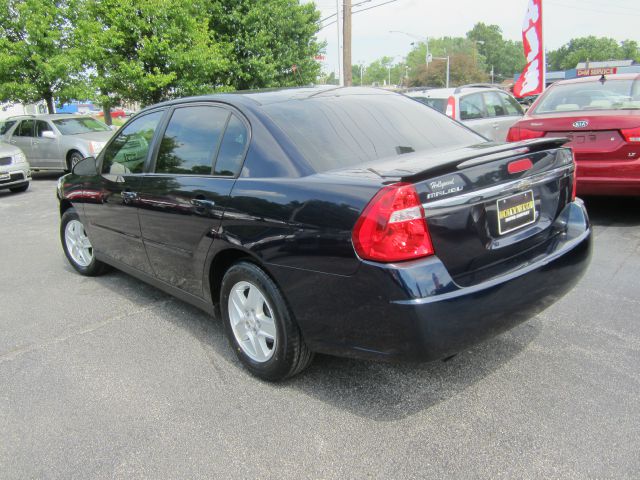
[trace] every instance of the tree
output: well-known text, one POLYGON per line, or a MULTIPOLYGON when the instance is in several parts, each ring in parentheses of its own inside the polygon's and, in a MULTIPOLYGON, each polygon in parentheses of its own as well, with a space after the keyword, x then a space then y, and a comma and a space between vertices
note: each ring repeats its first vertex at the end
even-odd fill
POLYGON ((486 64, 489 68, 493 67, 495 80, 500 80, 511 77, 516 73, 520 73, 523 69, 526 63, 524 55, 522 42, 516 42, 503 39, 500 27, 496 25, 489 25, 479 22, 467 34, 467 38, 476 44, 479 52, 482 56, 486 64))
POLYGON ((63 100, 74 97, 80 89, 79 73, 81 69, 78 57, 71 44, 74 15, 74 11, 67 0, 4 0, 0 5, 0 100, 30 103, 45 99, 50 114, 54 112, 54 97, 63 100))
POLYGON ((231 47, 215 41, 210 34, 207 23, 200 20, 199 15, 206 7, 207 3, 200 0, 185 2, 181 0, 137 0, 131 3, 114 0, 79 0, 83 14, 77 23, 76 38, 82 52, 89 82, 105 112, 105 120, 110 123, 109 107, 122 100, 137 101, 143 104, 152 104, 166 99, 209 92, 224 86, 231 63, 228 58, 231 47))
POLYGON ((628 40, 618 43, 615 39, 602 37, 589 36, 573 39, 555 51, 549 52, 547 56, 547 61, 550 70, 566 70, 575 68, 579 62, 593 61, 619 60, 628 59, 636 61, 640 61, 640 52, 637 41, 628 40))
POLYGON ((302 85, 314 82, 320 72, 320 65, 314 60, 324 47, 315 37, 320 13, 312 2, 301 4, 296 0, 263 0, 259 2, 252 0, 221 0, 211 2, 208 10, 209 28, 215 40, 232 46, 229 53, 231 61, 226 83, 234 88, 241 89, 302 85))

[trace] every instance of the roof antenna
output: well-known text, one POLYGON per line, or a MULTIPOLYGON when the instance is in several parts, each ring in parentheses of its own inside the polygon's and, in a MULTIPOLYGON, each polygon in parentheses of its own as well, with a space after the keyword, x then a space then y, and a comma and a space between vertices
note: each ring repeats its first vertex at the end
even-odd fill
POLYGON ((607 80, 606 76, 604 75, 606 74, 602 74, 602 75, 599 81, 600 81, 600 82, 603 86, 604 84, 607 80))

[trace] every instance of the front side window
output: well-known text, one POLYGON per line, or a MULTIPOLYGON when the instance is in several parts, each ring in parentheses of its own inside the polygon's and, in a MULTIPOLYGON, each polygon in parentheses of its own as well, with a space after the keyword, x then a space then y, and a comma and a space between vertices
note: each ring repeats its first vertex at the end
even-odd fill
POLYGON ((53 120, 54 125, 56 126, 62 135, 71 135, 95 132, 109 131, 110 129, 103 123, 90 117, 83 118, 79 118, 69 118, 53 120))
POLYGON ((460 120, 470 120, 479 119, 483 118, 484 114, 484 108, 481 94, 472 94, 464 96, 460 100, 460 120))
POLYGON ((156 163, 155 173, 189 174, 210 175, 212 172, 213 162, 225 125, 230 114, 227 110, 218 107, 208 106, 181 107, 174 111, 162 139, 156 163))
POLYGON ((48 122, 40 120, 36 122, 36 137, 42 137, 43 132, 48 131, 54 132, 53 131, 52 127, 48 124, 48 122))
POLYGON ((23 120, 17 128, 14 134, 15 136, 26 137, 32 137, 34 130, 34 120, 23 120))
POLYGON ((506 110, 503 104, 499 95, 495 92, 486 92, 482 94, 484 95, 485 107, 488 117, 497 117, 506 116, 506 110))
POLYGON ((243 162, 245 149, 248 138, 248 132, 245 125, 236 115, 232 115, 227 125, 217 158, 214 174, 224 176, 235 176, 239 174, 243 162))
POLYGON ((142 173, 144 166, 154 134, 164 113, 163 111, 158 111, 135 119, 125 127, 118 132, 113 140, 104 151, 102 166, 102 173, 107 174, 119 174, 142 173))

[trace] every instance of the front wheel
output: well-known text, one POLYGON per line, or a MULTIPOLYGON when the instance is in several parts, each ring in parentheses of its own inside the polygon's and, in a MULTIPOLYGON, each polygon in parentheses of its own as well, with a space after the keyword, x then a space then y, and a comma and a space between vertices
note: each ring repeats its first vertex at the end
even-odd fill
POLYGON ((70 172, 72 171, 76 164, 83 160, 83 155, 78 152, 75 151, 70 154, 67 164, 67 171, 70 172))
POLYGON ((231 267, 226 273, 222 282, 220 301, 221 311, 228 339, 238 358, 251 373, 264 380, 275 381, 290 377, 304 370, 311 362, 313 355, 304 342, 300 331, 279 289, 267 274, 257 266, 248 262, 239 262, 231 267))
POLYGON ((108 269, 107 265, 95 258, 95 252, 84 227, 77 213, 74 208, 70 208, 64 212, 61 219, 60 234, 64 252, 69 262, 73 268, 83 275, 88 276, 95 276, 103 274, 108 269))

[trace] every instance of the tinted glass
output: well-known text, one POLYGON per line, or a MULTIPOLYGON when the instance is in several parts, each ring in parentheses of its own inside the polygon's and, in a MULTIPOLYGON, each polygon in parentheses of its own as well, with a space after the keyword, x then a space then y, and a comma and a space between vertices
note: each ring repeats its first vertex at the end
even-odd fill
POLYGON ((37 121, 36 124, 36 137, 41 137, 43 132, 46 131, 53 131, 52 127, 46 122, 44 121, 37 121))
POLYGON ((505 93, 498 93, 502 99, 508 115, 512 116, 515 115, 523 115, 524 113, 522 108, 520 104, 516 100, 516 99, 505 93))
POLYGON ((483 118, 484 114, 484 108, 481 94, 477 93, 477 94, 466 95, 466 96, 460 98, 460 120, 470 120, 483 118))
POLYGON ((3 122, 0 122, 0 135, 4 135, 16 122, 17 121, 11 120, 3 122))
POLYGON ((447 104, 447 99, 437 98, 415 97, 410 97, 442 113, 445 113, 447 104))
POLYGON ((155 170, 158 173, 193 174, 211 174, 213 161, 224 127, 229 116, 229 112, 221 108, 204 106, 179 108, 175 110, 162 139, 155 170))
POLYGON ((113 140, 104 151, 102 167, 102 172, 106 174, 118 174, 141 173, 155 132, 164 112, 160 111, 145 115, 134 120, 129 124, 118 132, 113 140))
POLYGON ((53 120, 53 122, 62 135, 70 135, 94 132, 110 131, 110 129, 104 123, 89 117, 85 118, 70 118, 53 120))
POLYGON ((275 103, 262 107, 273 120, 290 138, 314 169, 319 172, 358 164, 364 162, 415 151, 427 151, 439 148, 475 144, 485 140, 447 117, 420 103, 400 95, 385 94, 373 95, 355 94, 339 96, 328 94, 301 100, 275 103))
POLYGON ((236 176, 240 171, 248 138, 248 132, 246 127, 242 121, 233 114, 230 119, 222 141, 218 155, 214 172, 216 175, 231 176, 236 176))
POLYGON ((29 137, 33 136, 34 126, 34 120, 23 120, 14 132, 14 136, 29 137))
POLYGON ((488 117, 497 117, 506 116, 506 110, 504 106, 500 97, 497 92, 485 92, 483 94, 485 103, 485 107, 488 117))
POLYGON ((636 80, 607 80, 602 82, 595 78, 594 81, 554 85, 546 92, 535 108, 535 113, 543 113, 573 111, 640 109, 640 82, 636 80))

